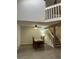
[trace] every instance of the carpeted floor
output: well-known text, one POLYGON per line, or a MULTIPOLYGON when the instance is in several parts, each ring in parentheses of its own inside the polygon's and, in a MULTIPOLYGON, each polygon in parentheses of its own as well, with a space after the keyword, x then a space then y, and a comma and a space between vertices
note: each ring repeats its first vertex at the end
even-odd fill
POLYGON ((32 45, 22 45, 19 49, 17 53, 17 59, 61 59, 61 49, 59 48, 53 48, 48 46, 44 46, 46 47, 42 49, 33 49, 32 45))

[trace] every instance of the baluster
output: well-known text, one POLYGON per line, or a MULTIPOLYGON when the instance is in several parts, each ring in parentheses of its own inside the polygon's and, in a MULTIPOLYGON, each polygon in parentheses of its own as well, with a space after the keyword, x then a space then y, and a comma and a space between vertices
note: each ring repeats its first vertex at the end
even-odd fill
POLYGON ((54 8, 52 8, 52 18, 54 18, 54 11, 53 13, 54 8))
POLYGON ((49 19, 49 10, 47 8, 47 19, 49 19))
POLYGON ((55 7, 56 9, 55 8, 56 14, 56 19, 57 17, 57 7, 55 7))
POLYGON ((59 11, 59 5, 58 8, 58 17, 60 17, 59 14, 60 16, 59 11))
POLYGON ((49 20, 51 17, 51 9, 49 9, 49 20))
POLYGON ((50 18, 50 8, 49 10, 49 20, 50 18))
POLYGON ((57 18, 58 16, 58 5, 57 7, 57 18))
POLYGON ((52 18, 52 7, 51 9, 51 20, 52 18))
POLYGON ((50 8, 49 11, 49 20, 51 15, 50 14, 50 8))
POLYGON ((55 18, 55 14, 54 16, 55 11, 54 13, 55 8, 53 8, 53 18, 55 18))
POLYGON ((48 10, 47 8, 47 19, 49 19, 49 15, 48 10))
POLYGON ((61 18, 61 6, 59 6, 59 14, 61 18))
POLYGON ((56 7, 54 7, 54 18, 56 18, 56 7))

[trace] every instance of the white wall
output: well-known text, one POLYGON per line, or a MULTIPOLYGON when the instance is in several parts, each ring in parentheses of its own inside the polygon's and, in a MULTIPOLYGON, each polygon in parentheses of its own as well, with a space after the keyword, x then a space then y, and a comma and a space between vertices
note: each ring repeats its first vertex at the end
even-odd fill
POLYGON ((32 36, 34 36, 36 38, 41 38, 42 35, 45 35, 45 43, 53 47, 53 44, 51 42, 49 37, 46 32, 48 30, 44 29, 37 29, 36 31, 36 29, 24 26, 22 26, 21 29, 21 44, 32 44, 33 42, 32 36))
POLYGON ((21 38, 21 32, 20 34, 21 29, 19 25, 17 25, 17 50, 20 46, 20 42, 21 38))
POLYGON ((33 28, 31 28, 23 26, 22 28, 21 26, 21 44, 32 44, 33 40, 32 39, 33 36, 39 38, 41 37, 41 33, 38 29, 36 30, 33 28))
POLYGON ((45 16, 44 17, 45 13, 44 15, 45 11, 45 4, 44 0, 17 0, 17 19, 20 20, 26 20, 30 21, 39 20, 43 20, 45 16))

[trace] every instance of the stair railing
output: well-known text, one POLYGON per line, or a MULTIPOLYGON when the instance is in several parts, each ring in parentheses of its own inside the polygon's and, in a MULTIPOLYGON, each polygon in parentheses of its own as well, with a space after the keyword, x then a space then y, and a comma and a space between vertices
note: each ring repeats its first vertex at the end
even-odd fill
POLYGON ((61 17, 61 3, 59 3, 48 7, 46 7, 45 12, 45 18, 46 20, 56 18, 61 17))

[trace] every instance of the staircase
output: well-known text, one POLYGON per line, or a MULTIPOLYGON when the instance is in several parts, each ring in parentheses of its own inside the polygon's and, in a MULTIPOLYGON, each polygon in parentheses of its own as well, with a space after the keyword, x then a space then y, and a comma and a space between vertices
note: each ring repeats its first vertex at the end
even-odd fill
POLYGON ((61 48, 61 42, 57 36, 53 34, 49 29, 48 32, 49 33, 47 33, 50 39, 51 39, 51 43, 52 43, 54 48, 61 48))
POLYGON ((60 48, 61 46, 61 42, 58 37, 52 34, 54 36, 53 43, 55 48, 60 48))

